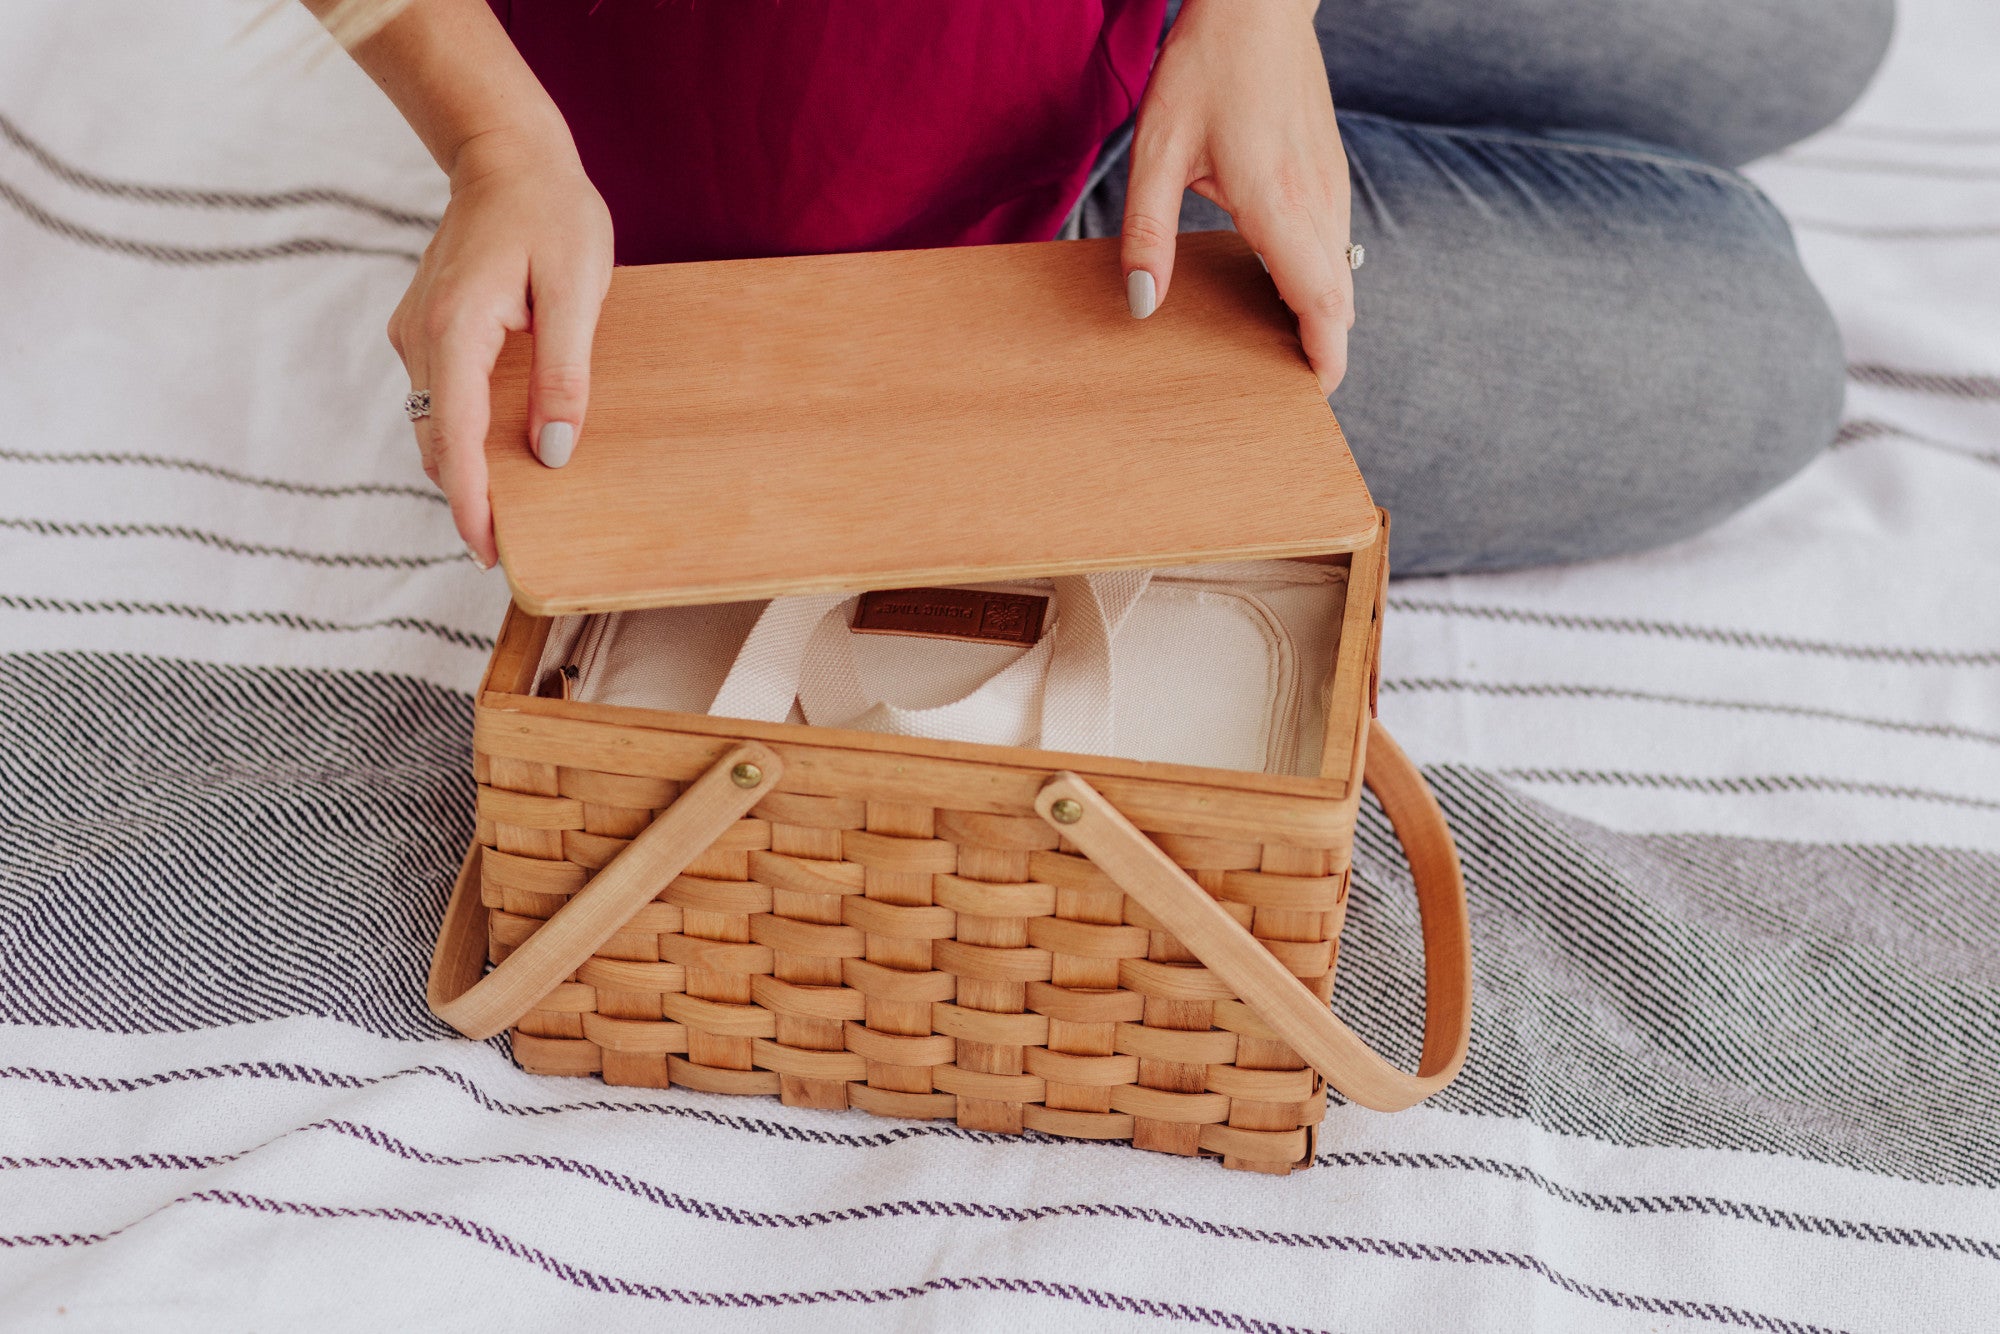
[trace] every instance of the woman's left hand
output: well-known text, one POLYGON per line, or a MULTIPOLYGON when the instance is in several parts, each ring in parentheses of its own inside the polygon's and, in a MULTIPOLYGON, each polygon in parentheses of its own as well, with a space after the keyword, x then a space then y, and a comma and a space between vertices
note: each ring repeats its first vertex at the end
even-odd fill
POLYGON ((1324 392, 1330 394, 1345 374, 1354 289, 1349 264, 1349 177, 1313 20, 1318 0, 1187 0, 1158 56, 1136 120, 1123 231, 1122 262, 1132 314, 1144 319, 1169 295, 1183 190, 1190 188, 1230 213, 1240 234, 1261 254, 1283 300, 1297 316, 1302 344, 1324 392))

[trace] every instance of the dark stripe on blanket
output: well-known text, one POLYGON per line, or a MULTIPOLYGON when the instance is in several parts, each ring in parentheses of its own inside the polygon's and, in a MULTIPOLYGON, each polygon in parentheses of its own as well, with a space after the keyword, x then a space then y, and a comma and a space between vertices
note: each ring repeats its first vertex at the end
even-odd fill
MULTIPOLYGON (((940 1276, 915 1285, 887 1288, 765 1292, 721 1292, 668 1287, 609 1275, 570 1263, 479 1222, 443 1212, 413 1208, 330 1206, 219 1189, 190 1192, 152 1211, 149 1217, 188 1203, 214 1203, 270 1215, 331 1220, 379 1220, 420 1225, 455 1234, 530 1265, 559 1280, 593 1292, 695 1307, 750 1309, 904 1301, 940 1293, 985 1292, 1053 1298, 1098 1309, 1254 1334, 1330 1334, 1194 1304, 1120 1294, 1058 1281, 986 1276, 940 1276)), ((1509 1269, 1537 1277, 1566 1293, 1617 1309, 1786 1334, 1840 1334, 1834 1330, 1717 1303, 1633 1294, 1573 1279, 1530 1254, 1485 1248, 1442 1246, 1370 1237, 1320 1235, 1318 1250, 1447 1265, 1509 1269)), ((124 1228, 101 1233, 0 1236, 0 1248, 89 1246, 117 1236, 124 1228)))
POLYGON ((421 1003, 428 942, 473 815, 466 697, 407 679, 380 675, 197 667, 115 655, 0 656, 0 876, 0 1019, 121 1031, 181 1031, 287 1015, 320 1014, 392 1036, 432 1036, 442 1031, 421 1003))
POLYGON ((429 556, 362 553, 321 553, 240 541, 229 536, 183 526, 151 523, 107 524, 10 517, 0 517, 0 529, 24 532, 44 537, 81 538, 156 538, 189 542, 233 555, 268 557, 333 568, 416 569, 455 563, 466 558, 460 553, 429 556))
POLYGON ((91 451, 87 452, 45 453, 0 448, 0 462, 63 465, 131 466, 177 471, 297 496, 317 498, 382 497, 414 499, 442 506, 449 503, 436 487, 382 483, 360 483, 328 486, 246 474, 200 460, 132 452, 91 451))
MULTIPOLYGON (((2000 989, 2000 857, 1938 849, 1797 845, 1741 839, 1622 835, 1552 811, 1488 774, 1444 766, 1431 773, 1458 837, 1472 899, 1479 984, 1472 1063, 1435 1104, 1624 1144, 1711 1147, 1785 1153, 1927 1181, 2000 1183, 2000 989)), ((422 683, 376 675, 230 668, 111 655, 55 654, 0 658, 0 916, 0 1019, 125 1031, 182 1030, 288 1014, 328 1015, 394 1037, 440 1036, 419 997, 429 939, 470 825, 464 697, 422 683)), ((1357 831, 1355 895, 1335 998, 1342 1015, 1403 1060, 1415 1055, 1422 989, 1415 904, 1385 821, 1368 803, 1357 831)))
POLYGON ((86 601, 0 593, 0 609, 41 613, 175 617, 219 625, 268 625, 291 631, 314 633, 353 633, 394 630, 425 634, 463 648, 489 650, 494 646, 493 638, 419 618, 393 617, 361 622, 334 622, 284 611, 226 610, 184 604, 120 601, 86 601))
MULTIPOLYGON (((265 1080, 317 1088, 362 1089, 406 1079, 434 1079, 458 1089, 482 1111, 501 1116, 535 1118, 580 1113, 621 1113, 686 1121, 793 1143, 853 1149, 880 1149, 911 1140, 937 1138, 981 1144, 1033 1142, 1087 1143, 1038 1137, 1032 1132, 1019 1136, 963 1129, 948 1121, 905 1122, 852 1117, 853 1131, 833 1131, 797 1126, 752 1115, 736 1115, 713 1110, 714 1099, 699 1098, 697 1102, 659 1101, 637 1090, 615 1090, 594 1081, 547 1083, 552 1093, 580 1088, 608 1096, 544 1103, 520 1103, 497 1098, 460 1071, 440 1065, 417 1065, 382 1074, 359 1075, 288 1061, 245 1061, 127 1076, 107 1076, 24 1066, 0 1067, 0 1077, 75 1091, 117 1094, 228 1080, 265 1080)), ((754 1109, 769 1105, 758 1099, 723 1099, 724 1104, 754 1109)))
POLYGON ((1870 645, 1806 639, 1733 628, 1693 625, 1634 617, 1610 617, 1553 612, 1526 608, 1453 603, 1391 593, 1387 606, 1399 612, 1495 621, 1580 632, 1639 635, 1721 645, 1741 649, 1774 651, 1919 666, 1980 667, 2000 666, 2000 650, 1970 650, 1892 645, 1870 645))
MULTIPOLYGON (((326 1131, 368 1145, 405 1162, 444 1167, 514 1166, 549 1172, 611 1190, 668 1211, 728 1225, 792 1230, 895 1218, 965 1218, 1014 1223, 1083 1218, 1145 1224, 1227 1240, 1298 1249, 1326 1249, 1323 1235, 1243 1226, 1140 1205, 1083 1202, 1048 1205, 1012 1205, 962 1199, 900 1199, 801 1213, 773 1212, 695 1198, 591 1161, 546 1153, 446 1154, 425 1150, 375 1126, 334 1117, 303 1125, 240 1152, 202 1154, 149 1152, 109 1156, 60 1155, 28 1157, 0 1155, 0 1170, 112 1172, 204 1170, 237 1162, 294 1135, 326 1131)), ((1466 1155, 1366 1152, 1318 1154, 1316 1164, 1352 1171, 1374 1169, 1459 1172, 1499 1178, 1591 1212, 1627 1216, 1694 1216, 1732 1220, 1807 1235, 2000 1260, 2000 1244, 1959 1234, 1880 1225, 1773 1208, 1709 1196, 1614 1195, 1584 1191, 1558 1183, 1524 1165, 1466 1155)), ((1123 1151, 1123 1145, 1092 1141, 1077 1143, 1032 1133, 1018 1138, 1020 1143, 1123 1151)))
POLYGON ((1624 771, 1505 767, 1494 772, 1524 783, 1603 786, 1694 792, 1715 796, 1764 796, 1798 793, 1822 793, 1909 801, 1945 805, 1964 809, 2000 812, 2000 799, 1917 787, 1841 779, 1817 775, 1784 774, 1711 776, 1624 771))
POLYGON ((1942 440, 1904 428, 1886 421, 1864 418, 1844 422, 1836 433, 1835 446, 1842 446, 1878 439, 1892 439, 1904 441, 1987 465, 2000 467, 2000 450, 1986 450, 1942 440))
POLYGON ((1962 1254, 2000 1261, 2000 1243, 1975 1237, 1809 1214, 1709 1196, 1689 1195, 1615 1195, 1581 1190, 1554 1181, 1526 1165, 1459 1154, 1359 1152, 1319 1154, 1314 1160, 1317 1165, 1337 1167, 1386 1167, 1420 1170, 1454 1170, 1500 1177, 1527 1185, 1556 1200, 1598 1213, 1651 1216, 1692 1215, 1753 1223, 1776 1229, 1838 1239, 1962 1254))
MULTIPOLYGON (((2000 857, 1945 849, 1799 844, 1713 836, 1623 834, 1550 809, 1475 771, 1444 765, 1426 770, 1453 824, 1472 902, 1478 997, 1468 1075, 1432 1101, 1449 1109, 1526 1118, 1552 1130, 1625 1144, 1671 1144, 1785 1153, 1928 1181, 2000 1183, 2000 1127, 1983 1110, 2000 1099, 2000 857)), ((1422 1011, 1418 921, 1400 852, 1382 821, 1365 818, 1356 827, 1356 904, 1350 911, 1334 1005, 1406 1064, 1414 1064, 1422 1011), (1382 1027, 1381 1015, 1399 1011, 1403 1021, 1382 1027)))
POLYGON ((1901 734, 2000 746, 2000 734, 1950 724, 1912 722, 1804 706, 1758 701, 1723 700, 1624 688, 1567 683, 1486 682, 1449 678, 1382 678, 1379 689, 1389 693, 1461 693, 1497 698, 1630 702, 1690 707, 1726 712, 1766 714, 1817 722, 1829 722, 1901 734))
POLYGON ((73 187, 124 200, 187 207, 261 211, 319 205, 341 207, 365 213, 395 225, 433 230, 440 221, 438 217, 385 204, 347 191, 327 188, 305 188, 274 192, 259 192, 167 186, 120 181, 92 173, 71 165, 31 138, 11 119, 0 114, 0 135, 57 179, 73 187))
POLYGON ((1910 392, 1969 399, 2000 399, 2000 375, 1945 373, 1890 366, 1878 363, 1858 363, 1847 366, 1848 377, 1858 383, 1910 392))
POLYGON ((364 245, 319 237, 299 237, 262 245, 201 247, 137 240, 115 236, 55 215, 6 181, 0 181, 0 198, 34 225, 72 242, 137 259, 173 265, 245 263, 279 259, 329 255, 395 258, 415 264, 421 260, 420 252, 403 248, 364 245))

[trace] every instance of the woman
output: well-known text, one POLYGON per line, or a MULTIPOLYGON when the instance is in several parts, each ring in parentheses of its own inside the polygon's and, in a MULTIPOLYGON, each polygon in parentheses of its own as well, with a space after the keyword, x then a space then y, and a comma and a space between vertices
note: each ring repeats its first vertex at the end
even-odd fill
POLYGON ((388 331, 431 415, 414 421, 426 472, 446 491, 473 560, 495 560, 483 456, 489 372, 507 330, 535 328, 529 440, 548 467, 567 463, 586 421, 590 339, 612 264, 1121 234, 1126 301, 1139 319, 1170 298, 1176 231, 1234 225, 1262 254, 1375 494, 1395 515, 1393 562, 1401 574, 1470 571, 1616 555, 1699 532, 1797 471, 1830 442, 1842 401, 1842 355, 1830 315, 1799 265, 1785 221, 1733 168, 1823 128, 1852 103, 1886 49, 1890 0, 1236 0, 887 0, 866 6, 786 0, 307 0, 391 96, 451 178, 451 204, 388 331))

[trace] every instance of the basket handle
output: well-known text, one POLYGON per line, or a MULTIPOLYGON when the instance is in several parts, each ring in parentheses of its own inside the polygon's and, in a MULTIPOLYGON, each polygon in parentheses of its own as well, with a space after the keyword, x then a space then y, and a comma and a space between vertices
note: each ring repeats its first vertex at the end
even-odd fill
POLYGON ((1423 1050, 1414 1075, 1389 1063, 1338 1018, 1205 891, 1081 777, 1065 771, 1047 781, 1036 800, 1036 810, 1229 986, 1273 1031, 1347 1099, 1380 1112, 1403 1110, 1442 1088, 1455 1077, 1465 1060, 1469 1043, 1471 976, 1467 906, 1458 859, 1444 816, 1418 770, 1378 721, 1371 723, 1364 781, 1376 794, 1406 851, 1418 896, 1426 962, 1426 1017, 1423 1050), (1052 809, 1059 800, 1077 803, 1062 812, 1069 820, 1058 820, 1052 809))
POLYGON ((516 950, 485 975, 487 914, 478 891, 479 846, 476 842, 462 869, 440 930, 429 975, 426 1000, 432 1012, 466 1036, 480 1041, 508 1028, 582 964, 667 884, 770 791, 782 773, 782 762, 773 750, 753 742, 731 748, 516 950))

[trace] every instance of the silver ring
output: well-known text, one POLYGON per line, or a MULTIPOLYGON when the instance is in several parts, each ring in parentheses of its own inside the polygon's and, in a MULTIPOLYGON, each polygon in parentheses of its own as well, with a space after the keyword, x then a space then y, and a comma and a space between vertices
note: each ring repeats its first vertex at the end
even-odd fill
POLYGON ((1363 266, 1366 257, 1365 246, 1358 244, 1349 244, 1346 249, 1346 258, 1351 270, 1358 270, 1363 266))
POLYGON ((428 390, 411 391, 407 396, 403 406, 408 419, 413 422, 429 417, 431 413, 431 396, 428 390))

